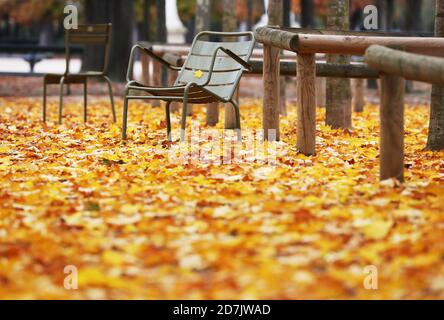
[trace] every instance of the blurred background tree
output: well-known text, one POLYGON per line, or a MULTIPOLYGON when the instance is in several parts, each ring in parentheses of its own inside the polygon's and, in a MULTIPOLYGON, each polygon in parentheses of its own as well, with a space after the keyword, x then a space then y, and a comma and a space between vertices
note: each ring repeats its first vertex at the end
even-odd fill
MULTIPOLYGON (((123 80, 130 46, 138 40, 144 40, 164 42, 166 38, 165 15, 161 10, 165 5, 165 0, 0 0, 0 43, 29 43, 43 45, 63 45, 63 5, 74 4, 79 8, 80 21, 90 23, 113 23, 114 29, 113 42, 111 72, 115 80, 123 80)), ((434 32, 434 8, 435 0, 350 0, 350 20, 352 28, 362 28, 362 11, 365 5, 374 4, 380 7, 381 15, 381 28, 395 31, 434 32)), ((289 25, 290 12, 303 27, 325 28, 326 24, 326 16, 327 0, 283 0, 284 10, 283 25, 289 25)), ((265 12, 263 0, 232 0, 235 4, 236 28, 242 30, 251 30, 265 12)), ((178 0, 177 5, 180 18, 187 29, 186 41, 191 42, 195 34, 195 20, 196 0, 178 0)), ((223 1, 210 0, 210 30, 218 31, 222 30, 222 20, 224 8, 223 1)), ((100 64, 100 50, 86 47, 83 59, 83 68, 89 69, 100 64)))

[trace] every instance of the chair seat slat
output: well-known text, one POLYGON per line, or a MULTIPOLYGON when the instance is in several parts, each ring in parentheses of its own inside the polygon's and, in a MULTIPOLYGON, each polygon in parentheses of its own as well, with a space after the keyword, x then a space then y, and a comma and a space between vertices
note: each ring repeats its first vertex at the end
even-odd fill
POLYGON ((106 44, 108 41, 108 35, 70 35, 68 38, 68 42, 71 44, 106 44))
POLYGON ((87 34, 96 33, 100 33, 107 34, 109 30, 110 26, 109 24, 85 24, 83 25, 78 25, 78 29, 70 29, 70 33, 73 34, 80 34, 89 33, 87 34))
MULTIPOLYGON (((205 55, 212 55, 215 49, 220 46, 230 50, 237 55, 247 55, 249 54, 252 43, 251 41, 235 42, 212 42, 197 40, 194 45, 191 51, 192 54, 205 55)), ((222 51, 219 55, 225 55, 222 51)))
MULTIPOLYGON (((238 70, 243 67, 237 62, 230 57, 226 56, 218 56, 215 61, 213 71, 217 72, 220 71, 229 71, 238 70)), ((186 62, 185 66, 186 68, 197 69, 204 71, 208 71, 211 64, 212 57, 202 56, 190 55, 186 62)))
MULTIPOLYGON (((220 72, 212 73, 211 79, 209 83, 211 85, 233 85, 236 80, 240 75, 241 71, 239 70, 234 71, 220 72)), ((178 78, 178 81, 187 83, 190 82, 194 82, 199 85, 203 85, 207 79, 208 72, 201 70, 204 75, 200 78, 196 78, 195 71, 191 70, 183 69, 178 78)))

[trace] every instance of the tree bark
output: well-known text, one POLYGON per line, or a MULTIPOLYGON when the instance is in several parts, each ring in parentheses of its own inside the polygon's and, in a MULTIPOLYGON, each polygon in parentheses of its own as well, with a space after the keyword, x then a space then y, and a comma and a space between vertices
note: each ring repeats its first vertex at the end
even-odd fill
POLYGON ((283 0, 283 26, 286 27, 290 27, 291 21, 290 22, 291 7, 292 1, 290 0, 283 0))
POLYGON ((408 31, 422 31, 422 20, 421 16, 422 6, 422 0, 407 0, 406 3, 406 11, 405 30, 408 31))
POLYGON ((301 16, 301 26, 302 28, 306 28, 308 27, 313 28, 314 26, 314 1, 310 0, 301 0, 300 2, 301 16))
MULTIPOLYGON (((110 18, 110 7, 108 1, 96 0, 85 0, 85 17, 86 23, 90 24, 103 23, 108 23, 110 18)), ((104 47, 85 46, 82 58, 82 71, 95 70, 99 70, 103 66, 104 60, 104 47)))
MULTIPOLYGON (((156 36, 155 41, 161 43, 167 42, 166 12, 166 7, 165 0, 156 0, 156 36)), ((166 74, 166 71, 162 65, 158 62, 150 58, 153 73, 152 76, 152 85, 157 86, 162 86, 164 74, 166 74)), ((152 106, 160 106, 161 104, 159 100, 154 100, 150 102, 152 106)), ((173 110, 175 108, 173 105, 173 110)))
POLYGON ((253 0, 247 0, 247 29, 249 30, 253 30, 254 23, 253 18, 253 0))
POLYGON ((151 29, 150 25, 151 19, 150 14, 151 0, 144 0, 143 7, 143 22, 142 39, 146 40, 144 41, 149 41, 150 39, 151 29))
POLYGON ((394 8, 394 0, 378 0, 377 2, 378 14, 379 12, 378 19, 378 29, 382 31, 388 31, 392 29, 393 18, 394 8))
MULTIPOLYGON (((432 86, 431 103, 431 108, 430 117, 428 138, 427 145, 427 149, 432 150, 444 150, 444 86, 437 86, 432 86)), ((444 37, 444 0, 436 0, 435 19, 435 36, 440 37, 444 37)))
MULTIPOLYGON (((211 9, 210 11, 211 5, 210 0, 196 0, 196 7, 195 30, 196 34, 202 31, 210 30, 210 19, 211 9)), ((206 106, 206 124, 210 126, 214 126, 218 123, 219 113, 219 103, 215 102, 216 103, 211 103, 206 106)), ((191 107, 193 106, 189 105, 189 113, 191 113, 191 107)))
POLYGON ((352 101, 353 105, 353 110, 356 112, 363 112, 364 110, 365 101, 364 96, 364 80, 362 79, 354 79, 353 82, 353 97, 352 101))
MULTIPOLYGON (((327 78, 326 88, 326 124, 331 126, 334 128, 351 128, 352 124, 351 119, 351 96, 350 79, 327 78)), ((334 30, 349 30, 349 0, 329 0, 328 4, 327 19, 327 28, 334 30)), ((327 60, 328 63, 336 63, 347 64, 351 61, 349 56, 328 55, 327 60)))
MULTIPOLYGON (((236 1, 230 0, 223 0, 223 15, 222 28, 224 32, 235 32, 237 29, 236 5, 236 1)), ((236 129, 236 123, 235 110, 231 104, 225 104, 225 129, 236 129)))
POLYGON ((111 8, 111 19, 113 26, 113 30, 111 48, 110 57, 109 74, 112 80, 124 82, 126 77, 126 69, 127 69, 130 52, 133 44, 132 37, 134 26, 134 0, 129 0, 124 2, 117 0, 109 1, 111 8))
POLYGON ((326 91, 326 78, 322 77, 317 77, 316 82, 316 104, 318 107, 325 108, 326 100, 326 95, 325 97, 326 91))
POLYGON ((165 43, 167 40, 167 34, 166 19, 165 4, 165 0, 156 0, 156 10, 157 24, 156 28, 157 36, 156 40, 161 43, 165 43))
MULTIPOLYGON (((268 25, 276 25, 283 26, 283 0, 269 0, 268 13, 268 25)), ((286 96, 286 81, 284 76, 279 79, 280 83, 280 98, 279 111, 281 115, 286 116, 287 114, 287 110, 286 103, 287 105, 286 96)))

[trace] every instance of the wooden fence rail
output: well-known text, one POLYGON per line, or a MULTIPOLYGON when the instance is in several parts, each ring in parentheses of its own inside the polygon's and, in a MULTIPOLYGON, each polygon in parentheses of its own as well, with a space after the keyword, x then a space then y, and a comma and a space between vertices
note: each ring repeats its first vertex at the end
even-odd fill
POLYGON ((377 45, 373 45, 368 48, 366 52, 365 59, 369 66, 382 72, 381 77, 381 104, 380 109, 381 131, 380 172, 380 180, 395 178, 403 182, 404 158, 404 101, 403 97, 405 88, 404 83, 405 79, 420 81, 441 85, 444 85, 444 59, 408 53, 377 45))
MULTIPOLYGON (((403 181, 404 135, 403 99, 404 93, 404 77, 415 80, 439 83, 444 79, 444 65, 439 58, 419 56, 415 54, 444 57, 444 38, 391 36, 351 33, 346 31, 342 35, 338 33, 319 32, 311 34, 302 29, 283 30, 275 27, 264 27, 256 29, 255 39, 264 45, 264 51, 279 50, 283 49, 297 52, 297 87, 298 109, 297 132, 297 147, 304 155, 314 155, 316 151, 316 89, 315 82, 319 65, 315 63, 315 53, 350 55, 364 55, 367 51, 366 61, 375 72, 383 71, 388 72, 380 75, 382 84, 381 95, 381 179, 393 177, 403 181), (389 46, 406 52, 397 51, 380 46, 389 46)), ((279 83, 275 79, 282 65, 278 56, 264 61, 263 71, 264 91, 263 107, 264 111, 263 128, 274 129, 279 133, 279 122, 274 118, 278 106, 274 97, 279 93, 279 83)))
MULTIPOLYGON (((261 27, 256 30, 255 39, 264 45, 264 51, 272 48, 289 50, 297 53, 298 70, 304 70, 297 75, 298 115, 302 115, 305 119, 297 121, 297 146, 299 151, 307 155, 312 155, 316 153, 315 121, 316 107, 314 102, 316 95, 315 80, 317 64, 313 63, 315 54, 319 53, 353 55, 364 55, 370 45, 389 45, 409 52, 440 56, 444 56, 444 38, 412 37, 404 37, 384 36, 378 32, 373 35, 368 33, 344 32, 341 36, 340 32, 318 32, 314 34, 307 33, 307 30, 301 29, 282 30, 275 27, 261 27), (309 72, 307 68, 313 69, 309 72)), ((275 80, 275 74, 280 74, 280 67, 279 56, 272 59, 264 60, 263 72, 264 84, 264 98, 263 108, 268 111, 264 113, 264 129, 274 129, 279 132, 279 121, 275 121, 274 117, 267 118, 267 116, 276 114, 276 108, 275 99, 271 98, 279 92, 279 85, 275 80), (270 123, 275 126, 270 128, 270 123)))

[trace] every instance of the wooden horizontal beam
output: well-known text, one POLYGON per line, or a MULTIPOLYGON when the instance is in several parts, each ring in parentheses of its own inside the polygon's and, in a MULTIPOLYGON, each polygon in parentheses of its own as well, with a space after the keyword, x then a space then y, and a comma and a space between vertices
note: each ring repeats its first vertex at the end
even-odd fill
POLYGON ((267 27, 260 27, 256 29, 254 35, 256 41, 265 45, 276 47, 286 50, 292 51, 296 51, 297 47, 296 47, 298 39, 298 35, 294 33, 289 32, 267 27))
POLYGON ((358 55, 364 55, 368 47, 372 45, 378 45, 389 46, 404 51, 432 56, 444 57, 444 38, 426 37, 407 37, 402 35, 378 33, 352 32, 305 29, 295 29, 291 31, 273 27, 261 27, 256 29, 255 34, 255 38, 259 43, 276 47, 282 49, 302 53, 316 53, 335 54, 358 55))
MULTIPOLYGON (((444 57, 444 38, 405 37, 381 37, 377 36, 373 37, 361 36, 325 35, 301 34, 297 34, 292 36, 291 46, 294 51, 302 53, 318 53, 335 54, 358 55, 364 55, 367 49, 372 45, 378 45, 389 46, 401 50, 409 52, 434 56, 444 57), (298 40, 293 40, 295 36, 298 40)), ((286 36, 288 32, 285 32, 286 36)))
MULTIPOLYGON (((353 63, 348 65, 342 64, 329 64, 320 62, 316 62, 316 76, 319 77, 353 78, 370 79, 374 79, 379 78, 379 72, 370 68, 365 63, 353 63)), ((296 76, 297 72, 296 61, 284 61, 280 60, 280 74, 284 76, 296 76)), ((263 75, 263 61, 261 60, 254 59, 249 61, 252 67, 252 71, 248 74, 263 75)), ((179 56, 171 54, 165 54, 162 58, 175 66, 181 67, 185 61, 179 56)))
MULTIPOLYGON (((362 63, 355 63, 347 65, 343 64, 329 64, 320 62, 316 62, 316 76, 319 77, 353 78, 370 79, 374 79, 379 78, 379 72, 373 69, 369 68, 366 64, 362 63)), ((280 61, 280 74, 286 76, 296 76, 297 72, 296 61, 280 61)), ((260 60, 250 60, 250 64, 252 65, 252 70, 251 74, 263 74, 263 62, 260 60)))
POLYGON ((397 37, 432 37, 435 35, 430 32, 398 32, 376 31, 364 31, 342 30, 316 29, 310 28, 298 28, 275 26, 268 26, 269 28, 276 29, 297 34, 311 34, 334 35, 344 35, 367 36, 374 36, 397 37))
POLYGON ((444 59, 433 57, 409 53, 404 52, 377 45, 373 45, 366 50, 365 61, 373 68, 388 74, 393 75, 400 76, 407 79, 426 82, 440 85, 444 85, 444 59))

